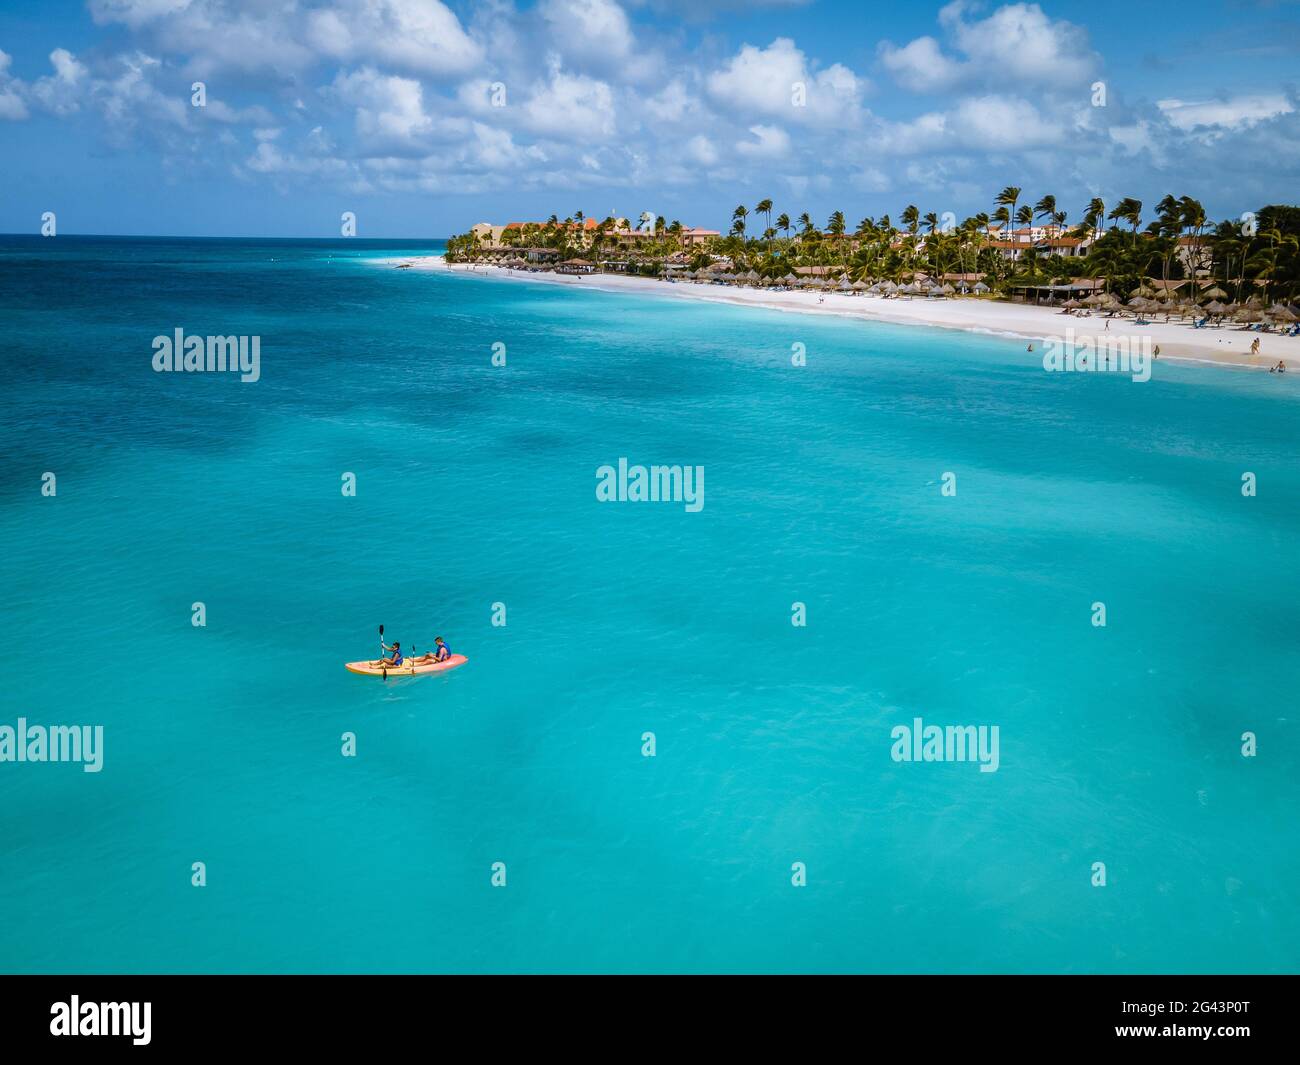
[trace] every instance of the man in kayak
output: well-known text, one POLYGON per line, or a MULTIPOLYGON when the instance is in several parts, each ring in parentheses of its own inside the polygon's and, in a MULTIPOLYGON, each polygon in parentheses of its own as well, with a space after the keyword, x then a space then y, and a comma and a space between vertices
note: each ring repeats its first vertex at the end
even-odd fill
POLYGON ((381 646, 383 650, 390 653, 390 657, 383 657, 373 665, 377 666, 401 666, 404 662, 404 657, 400 649, 400 642, 396 641, 391 647, 383 643, 381 638, 381 646))
POLYGON ((426 653, 420 657, 412 659, 412 664, 424 664, 444 661, 451 657, 452 653, 440 635, 435 640, 435 651, 426 653))

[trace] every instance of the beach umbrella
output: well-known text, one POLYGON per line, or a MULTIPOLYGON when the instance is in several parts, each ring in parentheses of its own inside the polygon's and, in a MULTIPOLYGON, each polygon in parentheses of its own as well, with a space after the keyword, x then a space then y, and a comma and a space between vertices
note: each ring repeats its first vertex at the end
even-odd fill
POLYGON ((864 280, 859 280, 855 282, 850 286, 856 291, 866 291, 870 289, 870 287, 864 280))
POLYGON ((1063 305, 1063 309, 1078 309, 1083 306, 1083 303, 1077 299, 1072 298, 1065 301, 1063 305))
POLYGON ((1247 307, 1245 307, 1232 314, 1235 321, 1246 323, 1258 321, 1262 319, 1263 315, 1259 310, 1247 307))
POLYGON ((1222 314, 1229 308, 1217 300, 1213 300, 1204 307, 1204 311, 1214 314, 1222 314))
POLYGON ((978 282, 974 287, 974 293, 981 294, 991 291, 989 286, 988 286, 982 282, 978 282))
POLYGON ((751 269, 745 276, 747 280, 752 281, 756 281, 760 280, 760 276, 756 270, 751 269))
POLYGON ((1294 322, 1300 319, 1297 315, 1284 305, 1278 303, 1269 308, 1268 314, 1274 318, 1280 321, 1294 322))
POLYGON ((940 290, 945 295, 951 295, 955 294, 956 290, 950 283, 945 283, 940 290))
POLYGON ((1227 293, 1216 285, 1201 293, 1201 297, 1213 300, 1220 300, 1226 297, 1227 293))

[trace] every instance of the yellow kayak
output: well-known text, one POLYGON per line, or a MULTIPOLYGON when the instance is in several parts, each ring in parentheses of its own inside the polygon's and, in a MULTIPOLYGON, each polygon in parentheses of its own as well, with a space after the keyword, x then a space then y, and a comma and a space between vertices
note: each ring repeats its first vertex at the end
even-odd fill
POLYGON ((373 661, 361 661, 345 663, 345 669, 358 675, 389 677, 409 676, 443 672, 457 667, 467 662, 467 657, 460 654, 454 654, 442 662, 427 662, 415 665, 405 663, 400 666, 374 665, 373 661))

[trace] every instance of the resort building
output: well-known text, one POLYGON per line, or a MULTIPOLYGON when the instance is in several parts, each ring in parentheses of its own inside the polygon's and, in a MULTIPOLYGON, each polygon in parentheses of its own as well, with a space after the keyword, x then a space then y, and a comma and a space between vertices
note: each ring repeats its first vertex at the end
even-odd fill
POLYGON ((1212 260, 1212 250, 1208 239, 1202 236, 1182 236, 1178 238, 1176 255, 1185 272, 1197 276, 1205 276, 1211 272, 1212 260))

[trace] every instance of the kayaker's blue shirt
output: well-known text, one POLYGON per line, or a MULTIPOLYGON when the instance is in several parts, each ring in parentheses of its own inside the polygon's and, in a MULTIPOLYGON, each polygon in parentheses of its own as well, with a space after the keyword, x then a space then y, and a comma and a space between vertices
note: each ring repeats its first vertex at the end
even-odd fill
POLYGON ((451 648, 444 643, 438 650, 436 657, 441 658, 451 657, 451 648))
POLYGON ((404 659, 401 651, 395 649, 393 653, 393 665, 401 665, 404 659))

